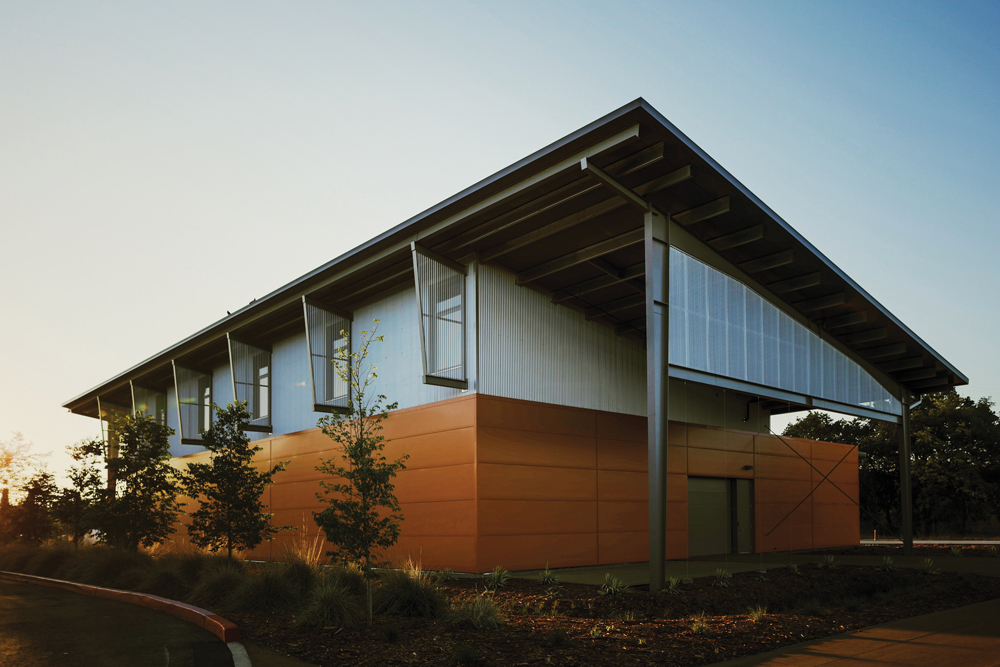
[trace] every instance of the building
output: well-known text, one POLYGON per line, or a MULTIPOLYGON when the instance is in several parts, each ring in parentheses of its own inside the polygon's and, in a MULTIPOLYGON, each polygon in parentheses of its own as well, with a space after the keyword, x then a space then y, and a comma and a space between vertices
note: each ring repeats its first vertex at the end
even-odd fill
MULTIPOLYGON (((330 441, 315 428, 317 418, 344 405, 347 391, 330 371, 347 343, 338 332, 358 332, 378 317, 385 342, 374 350, 382 391, 401 406, 386 422, 390 456, 405 452, 411 456, 396 485, 406 520, 394 558, 415 555, 427 566, 467 571, 650 561, 652 584, 662 580, 663 558, 857 544, 857 452, 845 445, 780 438, 770 432, 771 415, 813 408, 904 423, 915 396, 968 383, 966 378, 641 98, 571 134, 226 317, 64 404, 73 412, 100 418, 115 410, 140 409, 175 429, 172 452, 195 458, 214 403, 248 400, 263 460, 292 460, 265 498, 280 525, 311 525, 320 457, 329 457, 330 441)), ((275 559, 283 553, 281 537, 255 555, 275 559)))

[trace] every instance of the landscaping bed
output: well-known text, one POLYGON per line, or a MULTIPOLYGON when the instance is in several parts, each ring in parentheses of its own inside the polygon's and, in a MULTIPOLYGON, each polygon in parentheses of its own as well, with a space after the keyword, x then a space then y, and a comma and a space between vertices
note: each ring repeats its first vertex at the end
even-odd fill
MULTIPOLYGON (((832 570, 805 564, 795 574, 787 568, 771 570, 762 577, 756 573, 740 573, 724 580, 729 586, 713 586, 714 578, 697 579, 693 584, 681 585, 679 595, 635 589, 619 595, 600 595, 598 586, 567 584, 552 588, 532 580, 510 579, 506 586, 487 594, 506 621, 495 629, 477 629, 468 624, 379 615, 371 628, 293 628, 294 613, 230 613, 247 640, 318 665, 516 665, 547 664, 558 665, 704 665, 903 618, 953 608, 1000 597, 1000 579, 961 574, 924 574, 912 569, 879 570, 875 568, 841 565, 832 570), (705 612, 700 633, 693 628, 700 613, 705 612), (766 607, 766 615, 753 617, 751 609, 766 607)), ((455 607, 471 601, 483 593, 483 579, 464 579, 440 584, 455 607)))

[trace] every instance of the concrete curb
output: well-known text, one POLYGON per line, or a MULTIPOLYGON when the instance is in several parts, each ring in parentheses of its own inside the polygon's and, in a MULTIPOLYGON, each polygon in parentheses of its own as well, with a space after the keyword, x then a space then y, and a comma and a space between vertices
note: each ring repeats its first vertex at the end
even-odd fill
POLYGON ((156 609, 190 622, 204 628, 226 643, 238 642, 240 638, 239 628, 231 622, 213 612, 180 602, 157 596, 121 590, 113 589, 30 575, 0 571, 0 578, 23 583, 29 583, 63 589, 81 594, 111 599, 156 609))

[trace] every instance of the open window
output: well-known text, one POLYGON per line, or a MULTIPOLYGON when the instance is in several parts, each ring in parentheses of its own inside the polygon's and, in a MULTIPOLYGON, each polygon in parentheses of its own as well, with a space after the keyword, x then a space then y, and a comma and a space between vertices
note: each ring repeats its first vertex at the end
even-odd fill
POLYGON ((236 340, 227 335, 229 347, 231 371, 235 400, 247 403, 247 411, 251 417, 246 431, 272 433, 271 408, 271 384, 272 362, 270 349, 236 340))
POLYGON ((322 412, 347 411, 351 396, 351 389, 349 381, 351 360, 350 338, 352 315, 321 306, 303 296, 303 303, 313 396, 314 410, 322 412))
POLYGON ((181 444, 203 444, 203 435, 213 424, 212 374, 181 366, 174 362, 173 366, 178 408, 181 444))
POLYGON ((417 300, 420 313, 420 328, 423 369, 423 382, 428 384, 467 389, 465 335, 466 267, 412 243, 411 247, 414 266, 417 300))
POLYGON ((161 426, 167 426, 166 422, 167 398, 166 393, 141 387, 131 382, 131 387, 133 402, 133 412, 138 412, 147 417, 152 417, 155 423, 161 426))

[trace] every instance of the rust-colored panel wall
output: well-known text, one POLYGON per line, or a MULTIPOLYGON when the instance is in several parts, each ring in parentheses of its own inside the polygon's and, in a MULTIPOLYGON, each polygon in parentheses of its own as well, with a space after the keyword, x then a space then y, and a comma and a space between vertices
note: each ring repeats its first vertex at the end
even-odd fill
MULTIPOLYGON (((396 477, 396 492, 405 518, 400 539, 388 555, 393 561, 420 560, 425 568, 485 572, 500 564, 509 570, 644 561, 648 558, 648 495, 646 418, 481 395, 471 395, 393 412, 384 424, 387 459, 408 455, 407 468, 396 477)), ((856 544, 859 532, 857 450, 841 445, 673 422, 669 424, 667 558, 686 558, 688 551, 688 475, 754 479, 755 552, 856 544)), ((324 543, 311 514, 324 508, 316 498, 322 476, 314 469, 322 460, 336 456, 335 442, 316 429, 256 441, 264 449, 254 458, 261 469, 286 460, 290 463, 264 494, 275 524, 297 526, 258 548, 249 557, 282 560, 288 551, 324 543)), ((174 466, 207 459, 206 453, 175 459, 174 466)), ((183 542, 187 535, 181 527, 176 537, 183 542)))

